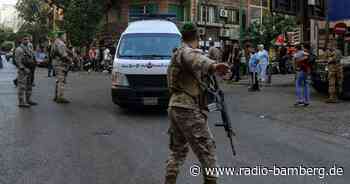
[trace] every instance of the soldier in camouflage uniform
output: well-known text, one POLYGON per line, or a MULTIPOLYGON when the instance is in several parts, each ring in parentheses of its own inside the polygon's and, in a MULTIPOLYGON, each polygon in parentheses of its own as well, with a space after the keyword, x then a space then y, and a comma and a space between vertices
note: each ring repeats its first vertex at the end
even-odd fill
MULTIPOLYGON (((169 106, 170 127, 168 132, 170 137, 170 154, 167 162, 165 184, 175 184, 179 172, 179 168, 185 160, 190 147, 201 163, 202 168, 208 168, 217 167, 215 148, 215 143, 207 122, 207 105, 206 96, 202 84, 206 82, 207 77, 217 72, 222 75, 228 72, 229 68, 225 63, 215 64, 215 61, 204 56, 198 48, 198 35, 196 27, 192 24, 185 24, 182 30, 183 45, 175 51, 170 65, 168 69, 168 83, 171 96, 169 106)), ((216 184, 217 176, 207 175, 204 174, 204 184, 216 184)))
POLYGON ((18 69, 17 72, 18 91, 18 95, 19 107, 24 108, 28 108, 32 105, 37 105, 37 103, 32 101, 31 99, 32 91, 31 74, 31 70, 30 70, 35 64, 35 62, 32 56, 32 52, 28 46, 29 41, 29 37, 28 35, 24 35, 21 40, 21 45, 15 49, 15 58, 18 69))
POLYGON ((328 71, 329 91, 329 98, 325 101, 328 103, 337 103, 338 101, 338 93, 339 95, 342 93, 343 83, 343 67, 340 62, 342 55, 340 50, 336 48, 336 44, 334 42, 333 45, 331 49, 327 51, 328 67, 328 71))
POLYGON ((65 43, 66 37, 65 33, 63 32, 57 32, 57 37, 54 42, 51 48, 51 51, 52 63, 55 69, 57 80, 56 79, 55 94, 54 101, 57 103, 69 103, 71 102, 64 98, 64 87, 68 70, 69 64, 71 61, 68 55, 68 50, 65 43))

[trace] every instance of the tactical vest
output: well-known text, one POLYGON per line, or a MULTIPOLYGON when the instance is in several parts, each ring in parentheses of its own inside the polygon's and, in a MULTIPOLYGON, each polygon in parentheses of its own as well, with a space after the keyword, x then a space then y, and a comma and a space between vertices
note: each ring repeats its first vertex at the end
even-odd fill
POLYGON ((184 52, 182 48, 179 48, 174 54, 171 60, 171 62, 168 68, 168 86, 170 94, 183 93, 187 94, 189 96, 194 100, 196 104, 198 104, 201 109, 207 109, 208 100, 208 96, 206 92, 206 88, 201 80, 196 77, 191 68, 185 65, 183 59, 183 52, 184 52))
MULTIPOLYGON (((35 65, 35 61, 31 52, 26 48, 22 46, 19 46, 19 48, 21 48, 23 52, 23 59, 22 64, 27 68, 31 69, 35 68, 36 64, 35 65)), ((17 61, 14 59, 14 62, 16 66, 18 66, 17 61)), ((16 57, 14 53, 14 58, 15 58, 16 57)))

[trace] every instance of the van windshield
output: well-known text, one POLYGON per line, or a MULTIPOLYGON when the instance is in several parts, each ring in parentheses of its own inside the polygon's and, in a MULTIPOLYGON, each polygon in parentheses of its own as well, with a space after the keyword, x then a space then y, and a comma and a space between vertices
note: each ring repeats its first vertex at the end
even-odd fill
POLYGON ((160 33, 154 34, 149 33, 147 34, 130 34, 124 35, 120 43, 118 54, 118 58, 145 59, 154 59, 152 60, 161 59, 167 59, 171 58, 172 52, 174 48, 178 48, 181 43, 181 39, 180 35, 174 34, 158 34, 160 33))

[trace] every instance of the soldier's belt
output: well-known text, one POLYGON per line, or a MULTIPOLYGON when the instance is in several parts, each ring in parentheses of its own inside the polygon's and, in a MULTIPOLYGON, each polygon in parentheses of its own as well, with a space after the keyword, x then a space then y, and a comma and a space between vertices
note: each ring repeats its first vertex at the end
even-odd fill
POLYGON ((340 64, 340 62, 338 61, 331 61, 327 63, 330 65, 335 64, 340 64))

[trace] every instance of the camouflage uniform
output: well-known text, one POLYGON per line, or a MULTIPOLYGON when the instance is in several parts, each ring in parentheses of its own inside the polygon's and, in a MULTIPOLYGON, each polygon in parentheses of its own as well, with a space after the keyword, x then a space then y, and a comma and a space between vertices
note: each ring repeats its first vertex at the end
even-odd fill
MULTIPOLYGON (((170 127, 168 132, 170 136, 170 154, 167 162, 166 179, 165 184, 175 184, 177 176, 179 172, 179 168, 184 162, 190 146, 201 163, 202 168, 209 167, 207 168, 217 167, 215 149, 215 143, 212 134, 209 129, 207 121, 206 107, 207 107, 206 97, 200 84, 205 81, 206 76, 212 73, 214 61, 202 55, 201 51, 193 49, 185 44, 177 50, 172 58, 171 64, 168 69, 168 83, 171 95, 169 106, 170 127)), ((218 177, 204 175, 205 184, 215 184, 218 177)))
POLYGON ((33 64, 30 68, 31 72, 30 76, 31 84, 34 85, 35 73, 36 66, 35 57, 34 48, 32 43, 30 42, 29 42, 27 47, 28 47, 29 50, 32 56, 30 57, 32 57, 34 61, 34 66, 33 64))
POLYGON ((51 49, 52 58, 52 65, 54 66, 57 80, 56 79, 55 94, 55 101, 59 100, 64 99, 64 88, 66 77, 66 73, 68 72, 67 61, 68 55, 67 48, 65 44, 61 39, 57 38, 54 42, 51 49))
POLYGON ((19 105, 22 106, 22 105, 26 106, 30 105, 31 101, 32 90, 31 77, 31 72, 30 68, 35 64, 32 55, 32 53, 28 47, 23 44, 21 44, 15 51, 15 57, 16 63, 18 67, 17 73, 18 93, 18 97, 19 105))
POLYGON ((340 95, 342 92, 343 84, 343 67, 340 62, 341 58, 341 51, 337 50, 335 50, 328 53, 328 70, 329 90, 329 97, 328 102, 336 102, 337 100, 337 91, 340 95))

